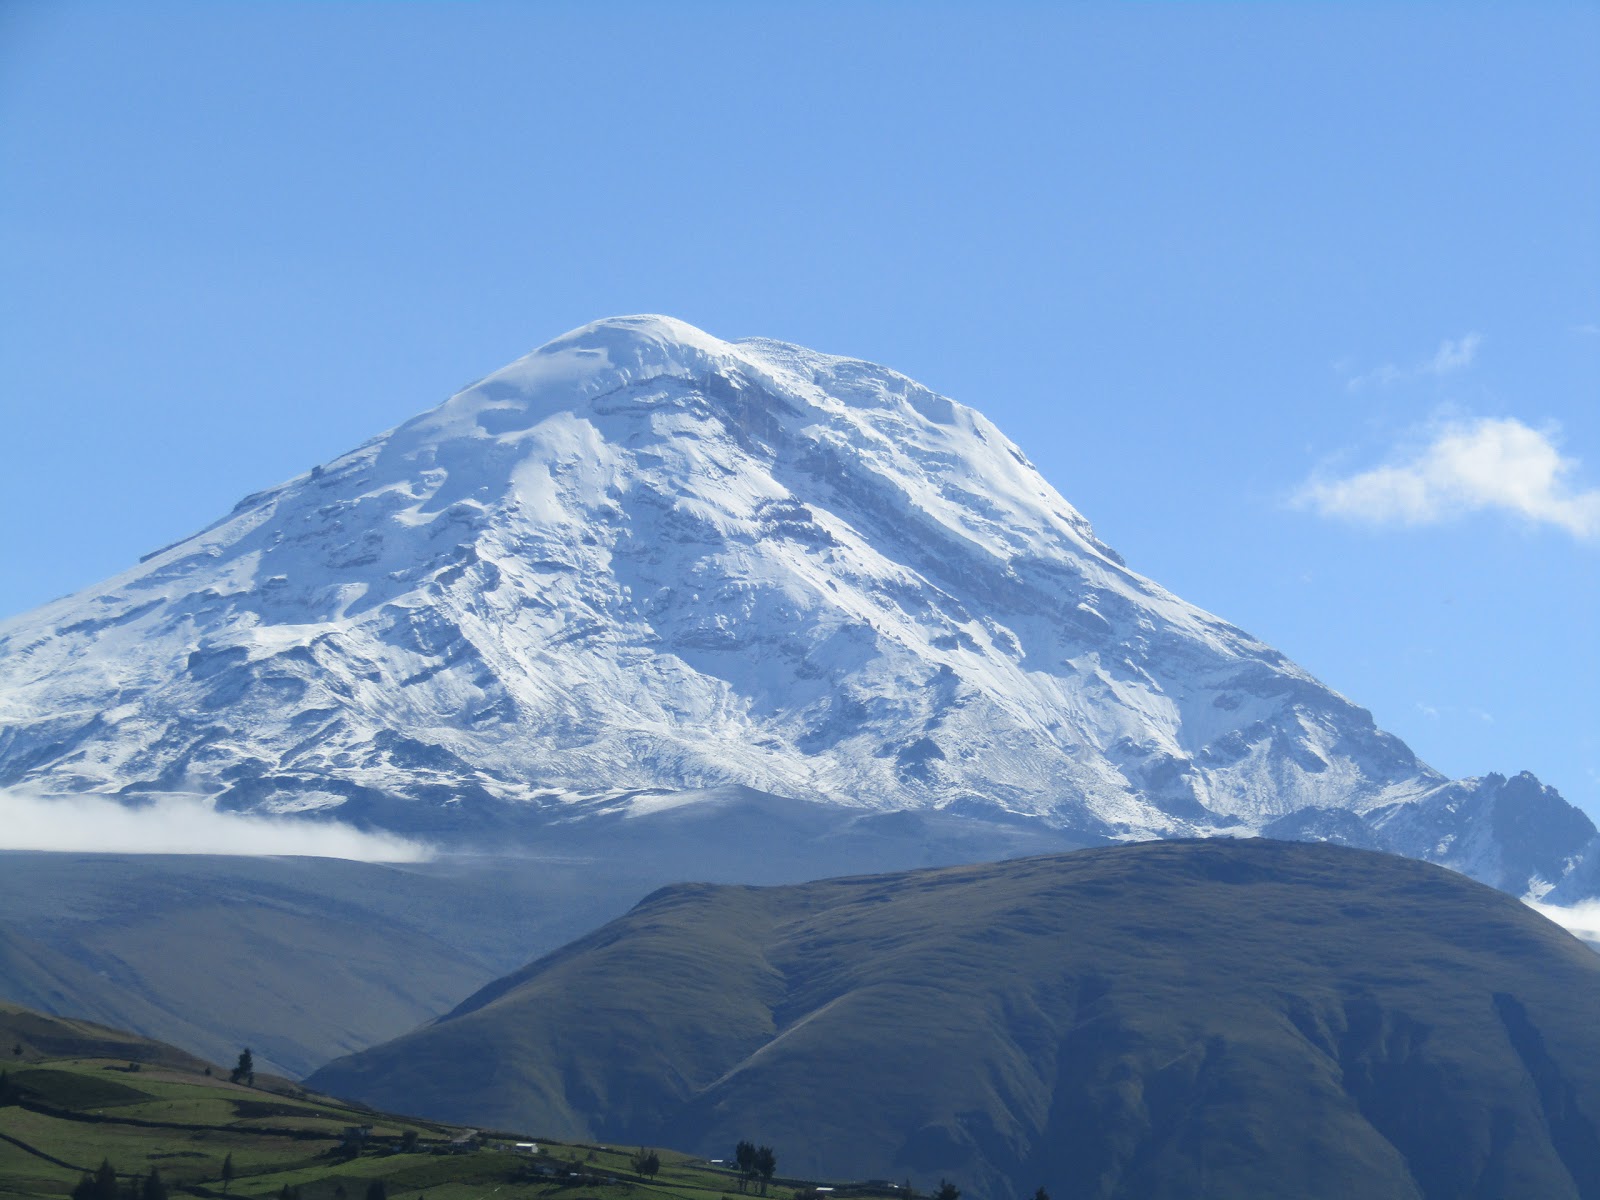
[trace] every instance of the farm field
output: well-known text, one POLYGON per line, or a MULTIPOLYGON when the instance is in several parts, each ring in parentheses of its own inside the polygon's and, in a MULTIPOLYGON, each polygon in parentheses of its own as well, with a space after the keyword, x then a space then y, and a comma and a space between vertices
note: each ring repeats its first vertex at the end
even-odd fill
MULTIPOLYGON (((638 1148, 552 1142, 506 1131, 468 1130, 349 1105, 272 1080, 263 1088, 232 1082, 218 1073, 100 1058, 61 1058, 6 1063, 0 1090, 0 1198, 64 1198, 105 1160, 114 1165, 123 1189, 139 1194, 153 1171, 171 1196, 292 1197, 296 1200, 368 1200, 379 1183, 387 1200, 479 1200, 492 1196, 713 1200, 738 1194, 741 1183, 734 1170, 667 1150, 658 1150, 659 1172, 649 1177, 637 1174, 632 1163, 638 1148)), ((808 1180, 774 1179, 768 1194, 786 1196, 814 1189, 808 1180)), ((881 1188, 876 1195, 899 1195, 897 1188, 881 1188)), ((839 1188, 859 1196, 871 1189, 839 1188)))

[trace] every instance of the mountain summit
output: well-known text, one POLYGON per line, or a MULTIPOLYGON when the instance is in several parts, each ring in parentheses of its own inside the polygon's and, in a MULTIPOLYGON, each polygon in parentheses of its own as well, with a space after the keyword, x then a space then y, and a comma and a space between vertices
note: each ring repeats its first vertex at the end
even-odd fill
POLYGON ((590 816, 646 816, 733 785, 849 813, 936 812, 1049 830, 1077 841, 1268 832, 1391 849, 1455 866, 1513 892, 1544 894, 1596 853, 1594 825, 1530 776, 1450 782, 1282 654, 1133 572, 984 416, 883 367, 759 338, 727 343, 672 318, 639 315, 595 322, 565 335, 342 457, 243 501, 225 518, 107 582, 0 625, 0 782, 53 793, 196 794, 233 809, 330 812, 395 830, 527 831, 590 816))

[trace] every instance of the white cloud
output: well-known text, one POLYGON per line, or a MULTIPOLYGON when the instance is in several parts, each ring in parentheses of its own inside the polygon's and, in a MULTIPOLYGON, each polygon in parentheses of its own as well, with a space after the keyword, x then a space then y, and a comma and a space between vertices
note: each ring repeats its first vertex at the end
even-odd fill
POLYGON ((1368 387, 1387 387, 1409 378, 1424 376, 1440 376, 1466 369, 1473 364, 1482 341, 1481 334, 1468 333, 1459 338, 1443 340, 1432 356, 1408 366, 1387 363, 1351 378, 1347 385, 1352 391, 1368 387))
POLYGON ((1423 373, 1441 375, 1471 367, 1482 339, 1477 333, 1470 333, 1456 340, 1445 339, 1432 358, 1421 368, 1423 373))
POLYGON ((1370 387, 1387 387, 1409 376, 1409 371, 1393 364, 1384 364, 1370 371, 1351 377, 1346 385, 1352 391, 1370 387))
POLYGON ((1482 418, 1443 425, 1429 444, 1405 458, 1343 478, 1309 480, 1294 497, 1295 503, 1323 514, 1376 523, 1433 524, 1477 511, 1500 510, 1539 523, 1554 525, 1581 539, 1600 535, 1600 489, 1579 489, 1569 482, 1579 463, 1562 455, 1550 436, 1511 418, 1482 418))
POLYGON ((432 856, 429 847, 394 835, 363 832, 338 822, 290 817, 267 817, 215 811, 200 800, 167 798, 139 808, 131 808, 101 796, 44 797, 16 790, 0 790, 0 849, 134 853, 315 856, 375 862, 422 861, 432 856))
POLYGON ((1587 900, 1573 906, 1560 906, 1528 901, 1529 906, 1542 915, 1560 925, 1581 939, 1594 943, 1600 943, 1600 900, 1587 900))

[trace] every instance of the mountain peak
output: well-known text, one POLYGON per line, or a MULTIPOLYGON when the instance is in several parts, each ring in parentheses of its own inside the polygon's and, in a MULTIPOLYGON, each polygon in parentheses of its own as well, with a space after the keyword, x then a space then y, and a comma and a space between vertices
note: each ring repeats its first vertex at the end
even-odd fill
POLYGON ((629 352, 644 347, 695 349, 705 353, 715 353, 725 350, 728 344, 697 327, 676 317, 658 314, 633 314, 602 318, 578 327, 552 340, 534 352, 538 354, 557 353, 571 348, 629 352))
POLYGON ((542 824, 614 809, 619 796, 738 787, 862 812, 951 810, 1095 839, 1256 832, 1286 820, 1309 836, 1408 838, 1487 873, 1554 884, 1580 850, 1576 826, 1551 841, 1453 838, 1449 814, 1401 820, 1448 783, 1358 709, 1267 646, 1128 569, 1012 442, 980 414, 881 366, 757 338, 727 343, 672 317, 612 317, 575 329, 316 471, 246 499, 227 518, 109 582, 0 626, 0 783, 131 796, 178 791, 257 811, 320 810, 402 830, 542 824))
POLYGON ((669 316, 645 314, 604 318, 579 327, 547 343, 489 378, 507 380, 513 376, 525 386, 535 380, 543 382, 552 370, 558 382, 588 373, 601 380, 636 381, 665 373, 695 373, 738 357, 731 345, 686 322, 669 316))

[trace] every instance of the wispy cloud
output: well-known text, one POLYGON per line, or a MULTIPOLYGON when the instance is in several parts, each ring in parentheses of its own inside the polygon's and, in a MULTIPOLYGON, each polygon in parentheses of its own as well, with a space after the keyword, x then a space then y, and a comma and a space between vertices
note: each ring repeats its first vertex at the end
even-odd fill
POLYGON ((196 800, 166 799, 135 809, 101 796, 44 797, 16 790, 0 790, 0 848, 22 850, 135 853, 313 856, 376 862, 422 861, 432 856, 427 846, 392 835, 363 832, 338 822, 289 817, 269 817, 219 812, 196 800))
POLYGON ((1558 906, 1529 901, 1529 906, 1547 918, 1562 926, 1579 938, 1594 943, 1600 943, 1600 901, 1588 900, 1573 906, 1558 906))
POLYGON ((1478 333, 1468 333, 1459 338, 1443 340, 1433 355, 1408 365, 1388 363, 1349 378, 1347 386, 1352 390, 1374 387, 1386 387, 1410 378, 1445 375, 1466 369, 1474 363, 1482 338, 1478 333))
POLYGON ((1442 425, 1427 444, 1386 464, 1342 478, 1312 478, 1294 495, 1294 502, 1323 514, 1379 524, 1434 524, 1479 511, 1503 511, 1536 523, 1558 526, 1579 539, 1600 536, 1600 489, 1582 489, 1571 483, 1580 463, 1561 454, 1550 434, 1532 428, 1513 418, 1482 418, 1442 425))
POLYGON ((1424 374, 1442 375, 1471 367, 1482 339, 1477 333, 1469 333, 1461 338, 1453 340, 1447 339, 1443 341, 1433 356, 1421 369, 1424 374))

